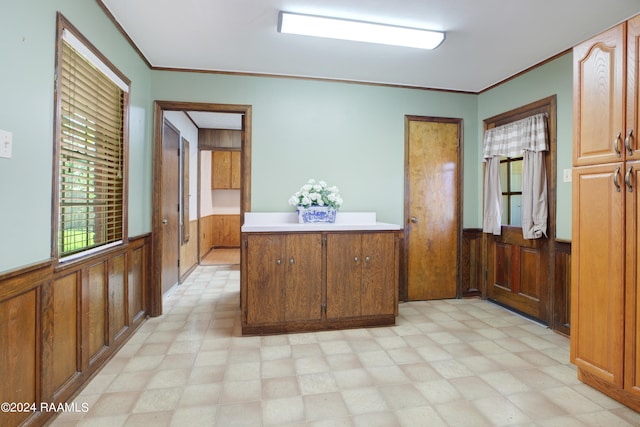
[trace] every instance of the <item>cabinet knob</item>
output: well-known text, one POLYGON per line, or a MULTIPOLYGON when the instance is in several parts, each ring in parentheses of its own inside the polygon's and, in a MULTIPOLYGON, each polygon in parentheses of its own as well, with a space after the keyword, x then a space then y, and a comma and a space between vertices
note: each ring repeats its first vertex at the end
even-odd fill
POLYGON ((368 256, 365 257, 365 262, 368 262, 366 263, 370 262, 370 257, 368 256))
POLYGON ((291 266, 292 265, 295 263, 294 258, 291 258, 289 262, 291 266))
POLYGON ((358 262, 359 260, 359 258, 358 257, 354 257, 354 262, 358 262))
POLYGON ((279 259, 277 259, 276 262, 277 265, 280 265, 281 264, 281 260, 279 259))
POLYGON ((418 221, 417 217, 413 216, 410 219, 411 222, 413 223, 417 223, 418 221))

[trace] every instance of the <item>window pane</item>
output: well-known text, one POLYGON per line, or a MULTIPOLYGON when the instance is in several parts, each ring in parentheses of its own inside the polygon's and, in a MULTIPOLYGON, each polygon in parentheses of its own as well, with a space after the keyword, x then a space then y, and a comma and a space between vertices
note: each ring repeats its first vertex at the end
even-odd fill
POLYGON ((507 195, 503 195, 502 198, 502 205, 501 220, 501 224, 505 225, 509 225, 508 216, 508 202, 509 198, 507 195))
POLYGON ((508 190, 511 192, 522 192, 522 166, 523 160, 516 160, 511 162, 511 188, 508 190))
MULTIPOLYGON (((509 191, 508 186, 508 182, 507 178, 508 172, 508 162, 503 162, 505 163, 500 163, 500 179, 501 191, 503 192, 507 192, 509 191)), ((502 205, 505 206, 507 205, 502 205)))
POLYGON ((510 221, 510 225, 517 226, 521 226, 521 213, 522 195, 512 195, 510 200, 511 204, 510 221))

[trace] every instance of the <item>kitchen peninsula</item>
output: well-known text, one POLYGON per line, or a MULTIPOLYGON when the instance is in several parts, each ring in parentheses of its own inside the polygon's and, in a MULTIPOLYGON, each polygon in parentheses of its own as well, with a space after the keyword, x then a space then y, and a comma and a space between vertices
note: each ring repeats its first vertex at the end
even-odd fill
POLYGON ((395 324, 398 308, 399 257, 402 234, 400 225, 376 222, 376 214, 371 212, 338 212, 335 223, 300 224, 295 213, 251 213, 245 213, 245 221, 241 231, 241 301, 242 335, 253 335, 338 329, 395 324))

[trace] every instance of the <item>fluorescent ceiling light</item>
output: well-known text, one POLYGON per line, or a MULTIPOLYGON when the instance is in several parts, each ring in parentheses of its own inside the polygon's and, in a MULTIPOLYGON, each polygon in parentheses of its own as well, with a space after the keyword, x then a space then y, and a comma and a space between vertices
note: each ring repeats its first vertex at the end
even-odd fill
POLYGON ((280 11, 278 32, 285 33, 357 41, 426 49, 433 49, 441 44, 445 37, 444 32, 394 26, 366 22, 284 12, 280 11))

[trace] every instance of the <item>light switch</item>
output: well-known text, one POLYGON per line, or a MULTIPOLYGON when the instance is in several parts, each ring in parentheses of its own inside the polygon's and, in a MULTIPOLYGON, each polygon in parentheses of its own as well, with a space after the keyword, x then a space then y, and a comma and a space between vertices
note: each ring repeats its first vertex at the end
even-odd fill
POLYGON ((5 158, 10 159, 12 156, 12 133, 4 130, 0 130, 0 158, 5 158))
POLYGON ((563 172, 563 181, 566 182, 572 182, 572 169, 564 169, 563 172))

